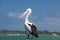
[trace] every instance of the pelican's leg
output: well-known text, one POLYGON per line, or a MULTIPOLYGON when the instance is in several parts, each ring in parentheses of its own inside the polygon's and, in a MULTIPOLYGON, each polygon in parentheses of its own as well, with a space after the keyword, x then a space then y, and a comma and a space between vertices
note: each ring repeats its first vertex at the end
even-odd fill
POLYGON ((29 35, 28 33, 27 39, 29 39, 29 35))
POLYGON ((30 40, 29 35, 29 34, 28 32, 26 40, 30 40))

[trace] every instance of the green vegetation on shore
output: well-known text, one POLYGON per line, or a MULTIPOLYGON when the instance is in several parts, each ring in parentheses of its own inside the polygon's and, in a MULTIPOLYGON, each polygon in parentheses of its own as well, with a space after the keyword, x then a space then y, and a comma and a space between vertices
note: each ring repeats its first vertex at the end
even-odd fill
MULTIPOLYGON (((0 34, 27 34, 29 32, 23 31, 12 31, 2 30, 1 29, 0 34)), ((47 34, 52 35, 54 33, 55 34, 60 35, 60 32, 55 32, 43 31, 38 31, 39 34, 47 34)))

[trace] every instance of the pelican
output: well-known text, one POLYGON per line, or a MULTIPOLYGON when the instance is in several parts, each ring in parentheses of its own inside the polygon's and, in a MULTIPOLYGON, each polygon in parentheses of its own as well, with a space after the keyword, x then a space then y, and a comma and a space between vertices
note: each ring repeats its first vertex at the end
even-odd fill
MULTIPOLYGON (((25 27, 29 32, 31 34, 36 37, 38 37, 38 32, 36 27, 35 24, 34 24, 30 22, 29 22, 28 18, 31 13, 32 13, 32 9, 31 8, 27 8, 25 12, 20 16, 20 19, 24 17, 25 15, 25 27)), ((29 38, 29 35, 28 36, 29 38)))

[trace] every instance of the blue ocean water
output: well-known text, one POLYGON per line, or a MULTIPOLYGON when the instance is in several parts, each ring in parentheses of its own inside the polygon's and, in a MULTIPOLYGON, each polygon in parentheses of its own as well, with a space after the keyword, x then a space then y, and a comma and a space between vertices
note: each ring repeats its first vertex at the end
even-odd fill
MULTIPOLYGON (((27 35, 19 35, 13 34, 15 35, 11 34, 4 34, 6 35, 2 34, 0 36, 0 40, 25 40, 27 37, 27 35)), ((60 36, 56 36, 44 35, 39 35, 38 39, 37 37, 36 39, 34 36, 32 40, 60 40, 60 36)), ((30 34, 30 39, 32 37, 30 34)))

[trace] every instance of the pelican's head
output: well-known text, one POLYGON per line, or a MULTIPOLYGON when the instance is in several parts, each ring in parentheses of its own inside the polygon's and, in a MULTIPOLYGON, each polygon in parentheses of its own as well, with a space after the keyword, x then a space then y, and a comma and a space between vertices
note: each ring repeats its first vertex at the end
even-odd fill
POLYGON ((24 17, 25 16, 30 15, 32 12, 31 8, 30 8, 26 9, 26 10, 20 17, 20 19, 24 17))
POLYGON ((27 8, 29 9, 26 9, 27 13, 31 14, 32 11, 31 8, 27 8))

